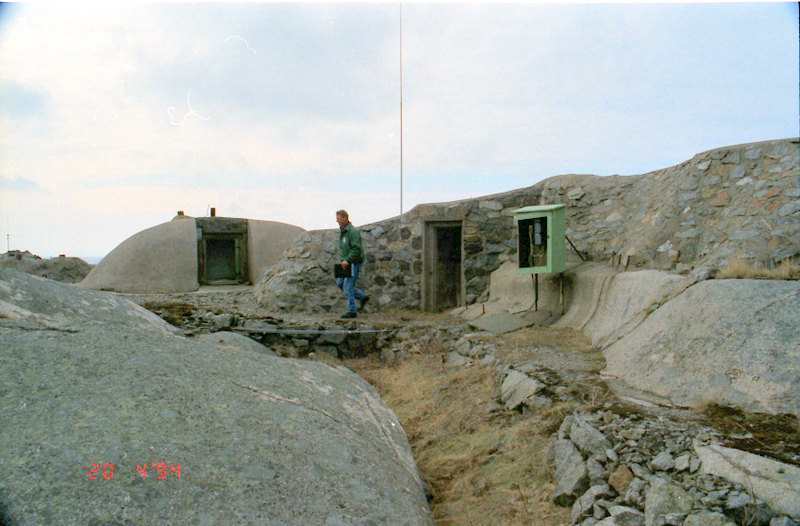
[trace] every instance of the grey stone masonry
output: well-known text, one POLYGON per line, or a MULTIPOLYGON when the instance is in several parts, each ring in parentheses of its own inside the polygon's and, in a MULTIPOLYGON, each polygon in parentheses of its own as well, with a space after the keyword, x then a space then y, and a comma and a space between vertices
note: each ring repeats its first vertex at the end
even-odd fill
MULTIPOLYGON (((371 297, 369 308, 420 308, 423 276, 423 232, 427 221, 460 221, 462 229, 464 300, 467 304, 486 300, 490 274, 506 260, 515 260, 517 241, 512 212, 521 206, 562 203, 566 205, 567 236, 581 252, 595 260, 607 260, 612 255, 630 256, 632 267, 684 271, 696 268, 720 268, 733 257, 769 265, 800 256, 800 139, 785 139, 720 148, 699 154, 679 164, 642 175, 623 176, 559 175, 518 190, 460 201, 420 205, 400 217, 360 226, 367 257, 360 282, 371 297)), ((322 312, 344 310, 343 296, 333 283, 332 266, 336 260, 337 229, 310 231, 299 238, 278 264, 268 268, 257 284, 257 297, 262 306, 272 310, 322 312)), ((576 257, 568 247, 568 258, 576 257)))

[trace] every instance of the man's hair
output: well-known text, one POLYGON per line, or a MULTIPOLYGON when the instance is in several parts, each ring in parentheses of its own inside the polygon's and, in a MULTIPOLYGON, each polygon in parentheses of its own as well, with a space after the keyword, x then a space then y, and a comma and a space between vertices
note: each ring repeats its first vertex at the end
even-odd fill
POLYGON ((348 212, 346 210, 340 209, 342 210, 337 210, 336 213, 337 216, 341 216, 347 218, 349 218, 348 212))

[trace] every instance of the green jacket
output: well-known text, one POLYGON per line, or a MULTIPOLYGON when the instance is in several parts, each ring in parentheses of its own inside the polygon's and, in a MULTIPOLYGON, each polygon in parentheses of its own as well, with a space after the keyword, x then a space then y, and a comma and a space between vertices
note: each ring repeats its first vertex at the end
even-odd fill
POLYGON ((344 229, 340 229, 340 238, 339 242, 341 259, 353 263, 361 263, 364 259, 364 251, 362 245, 361 236, 359 230, 354 227, 350 222, 344 229))

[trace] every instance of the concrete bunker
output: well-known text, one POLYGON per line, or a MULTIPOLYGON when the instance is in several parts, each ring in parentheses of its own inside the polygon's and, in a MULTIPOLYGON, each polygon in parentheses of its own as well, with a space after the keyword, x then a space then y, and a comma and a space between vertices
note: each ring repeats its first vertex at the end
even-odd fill
POLYGON ((139 232, 120 243, 93 269, 79 285, 83 288, 134 293, 188 292, 197 290, 201 285, 230 285, 255 283, 267 267, 279 261, 284 252, 305 229, 296 226, 278 222, 216 216, 197 218, 187 216, 179 212, 174 219, 139 232))
POLYGON ((424 226, 423 255, 423 304, 426 311, 440 311, 464 305, 463 244, 463 221, 427 221, 424 226))

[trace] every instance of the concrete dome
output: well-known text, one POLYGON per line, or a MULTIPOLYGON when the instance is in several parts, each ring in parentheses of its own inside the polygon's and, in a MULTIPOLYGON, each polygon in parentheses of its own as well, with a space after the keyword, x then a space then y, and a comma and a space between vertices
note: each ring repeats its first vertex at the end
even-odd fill
POLYGON ((174 220, 146 229, 126 239, 97 264, 78 286, 85 288, 135 293, 184 292, 197 290, 201 283, 254 283, 266 268, 279 260, 283 252, 304 229, 280 222, 217 217, 195 218, 184 216, 179 220, 174 220))
POLYGON ((267 268, 281 260, 285 250, 292 246, 299 235, 305 232, 303 228, 285 223, 250 219, 248 223, 248 246, 250 283, 255 284, 267 268))

